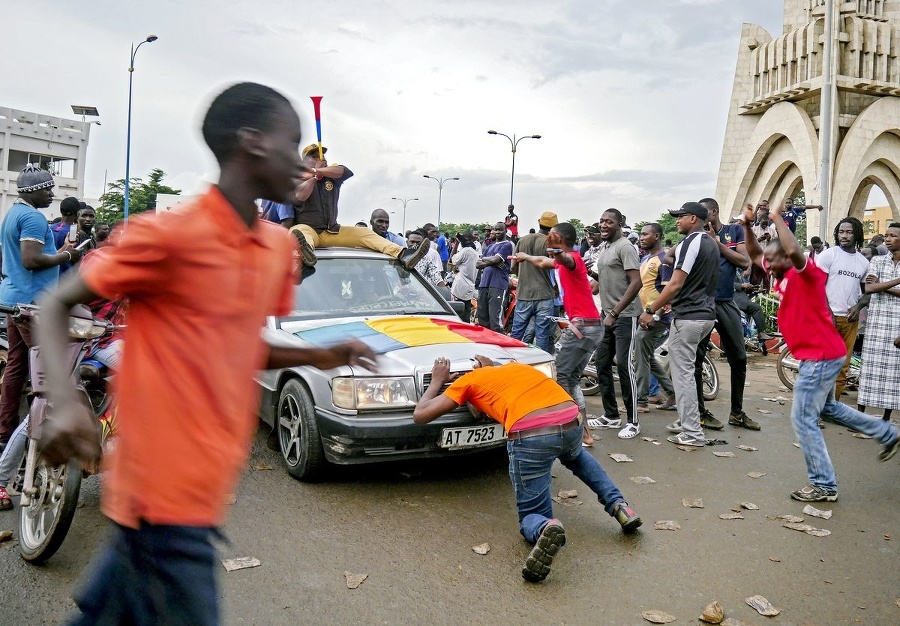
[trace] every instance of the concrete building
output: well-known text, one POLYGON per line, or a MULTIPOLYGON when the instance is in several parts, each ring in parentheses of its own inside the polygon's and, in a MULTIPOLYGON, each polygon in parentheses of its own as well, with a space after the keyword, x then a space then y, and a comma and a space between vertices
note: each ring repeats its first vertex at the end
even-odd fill
POLYGON ((43 211, 50 219, 59 215, 58 207, 62 199, 72 196, 83 199, 86 155, 92 123, 72 120, 8 108, 0 107, 0 220, 17 196, 16 178, 26 164, 32 163, 50 171, 53 175, 56 184, 54 204, 43 211))
MULTIPOLYGON (((826 233, 839 218, 849 215, 862 219, 870 191, 874 185, 883 190, 895 219, 900 205, 900 0, 784 0, 784 32, 776 38, 756 24, 743 25, 716 194, 724 214, 736 215, 745 203, 767 199, 776 206, 787 196, 795 197, 802 188, 809 203, 825 205, 826 233), (821 129, 821 115, 825 58, 830 47, 832 54, 832 82, 836 85, 831 128, 821 129), (823 197, 819 186, 823 164, 830 160, 831 198, 823 197), (825 3, 833 2, 835 21, 832 38, 825 33, 825 3), (823 132, 830 133, 833 151, 828 160, 819 152, 823 132)), ((808 234, 818 234, 820 216, 810 211, 808 234)))
POLYGON ((869 238, 877 234, 884 234, 889 224, 898 221, 895 216, 894 212, 890 206, 881 206, 866 208, 864 214, 862 221, 866 237, 869 238))

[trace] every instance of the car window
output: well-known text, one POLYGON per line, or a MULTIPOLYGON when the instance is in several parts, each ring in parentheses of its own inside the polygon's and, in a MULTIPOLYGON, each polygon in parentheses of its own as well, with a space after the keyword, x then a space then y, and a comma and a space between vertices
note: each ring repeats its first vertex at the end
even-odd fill
POLYGON ((309 319, 361 315, 452 314, 447 304, 435 296, 417 273, 405 270, 395 259, 341 258, 320 257, 315 267, 315 272, 296 287, 293 316, 309 319))

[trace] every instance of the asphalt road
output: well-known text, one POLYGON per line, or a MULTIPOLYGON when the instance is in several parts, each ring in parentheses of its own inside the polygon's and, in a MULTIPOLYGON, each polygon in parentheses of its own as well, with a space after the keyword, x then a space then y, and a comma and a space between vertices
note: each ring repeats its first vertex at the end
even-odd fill
MULTIPOLYGON (((554 491, 576 489, 579 495, 568 506, 556 505, 569 539, 544 584, 524 583, 519 570, 529 550, 519 534, 504 452, 449 461, 337 469, 331 482, 304 485, 288 477, 260 434, 225 531, 231 542, 221 548, 222 558, 256 556, 263 565, 220 575, 226 624, 646 624, 640 612, 656 608, 678 617, 678 623, 694 623, 708 601, 719 600, 727 616, 746 624, 900 624, 900 456, 886 464, 877 462, 878 444, 853 437, 846 429, 830 424, 824 432, 838 473, 840 502, 818 507, 835 512, 830 521, 801 514, 804 505, 790 500, 787 493, 805 484, 805 469, 789 421, 790 400, 784 406, 760 398, 791 394, 780 390, 771 359, 753 358, 745 397, 746 411, 764 425, 761 433, 727 428, 717 435, 729 444, 685 453, 665 441, 664 424, 675 415, 654 411, 642 417, 643 435, 661 441, 660 445, 641 440, 621 441, 609 430, 592 450, 645 521, 638 534, 625 537, 584 486, 564 468, 557 469, 554 491), (796 514, 813 526, 830 530, 831 536, 815 537, 783 527, 773 516, 796 514), (756 594, 768 598, 782 613, 774 618, 760 617, 744 600, 756 594), (720 520, 741 502, 755 503, 759 510, 743 510, 743 520, 720 520), (348 589, 343 572, 369 575, 357 589, 348 589), (681 530, 653 530, 657 520, 676 520, 681 530), (684 499, 702 499, 706 508, 684 508, 684 499), (626 453, 634 462, 614 463, 609 453, 626 453), (477 555, 471 547, 488 542, 489 554, 477 555), (650 476, 654 484, 636 484, 629 477, 650 476), (733 451, 734 458, 718 458, 712 452, 733 451), (759 448, 751 453, 734 447, 741 444, 759 448), (749 472, 765 472, 761 478, 747 477, 749 472)), ((80 508, 64 546, 46 566, 34 567, 19 559, 16 542, 0 543, 0 624, 59 624, 74 606, 70 599, 78 579, 102 540, 105 525, 98 509, 98 478, 86 480, 80 508)), ((725 389, 710 407, 721 417, 728 416, 725 389)), ((0 513, 0 530, 15 528, 15 512, 0 513)), ((727 364, 718 362, 720 374, 727 379, 727 364)), ((599 412, 599 401, 589 398, 589 406, 599 412)))

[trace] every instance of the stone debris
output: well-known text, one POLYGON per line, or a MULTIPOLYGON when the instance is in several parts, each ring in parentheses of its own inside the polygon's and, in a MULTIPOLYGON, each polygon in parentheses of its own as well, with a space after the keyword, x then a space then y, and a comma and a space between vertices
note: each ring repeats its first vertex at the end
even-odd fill
POLYGON ((676 617, 670 614, 657 610, 648 610, 641 613, 642 617, 649 622, 657 624, 664 624, 676 621, 676 617))
POLYGON ((255 464, 250 468, 254 471, 270 471, 274 469, 272 465, 268 463, 259 463, 255 464))
POLYGON ((810 505, 806 505, 801 511, 805 514, 824 519, 831 519, 833 512, 832 510, 821 510, 814 507, 810 505))
POLYGON ((751 502, 741 502, 740 505, 743 509, 750 510, 758 510, 759 508, 757 505, 751 502))
POLYGON ((714 451, 713 453, 716 457, 725 458, 734 458, 735 456, 734 452, 728 451, 714 451))
POLYGON ((562 490, 558 492, 558 497, 562 499, 575 498, 577 497, 577 490, 562 490))
POLYGON ((863 433, 856 432, 852 434, 852 437, 860 439, 872 439, 872 437, 868 435, 863 434, 863 433))
POLYGON ((721 605, 717 601, 713 601, 705 607, 699 619, 703 622, 713 624, 720 624, 724 619, 724 611, 721 605))
POLYGON ((804 518, 797 516, 788 514, 788 515, 771 516, 767 516, 768 519, 773 520, 777 520, 792 523, 800 523, 804 521, 804 518))
POLYGON ((608 455, 617 463, 626 462, 633 462, 633 459, 627 455, 619 453, 612 453, 608 455))
POLYGON ((746 603, 759 613, 761 615, 769 617, 778 615, 781 611, 773 606, 769 600, 759 594, 745 599, 746 603))
POLYGON ((6 542, 11 540, 13 536, 13 532, 9 530, 3 530, 5 531, 0 531, 0 543, 6 542))
POLYGON ((673 531, 681 529, 681 525, 677 522, 673 520, 661 520, 655 522, 654 527, 655 530, 669 530, 673 531))
POLYGON ((234 505, 236 502, 236 494, 231 493, 226 495, 225 502, 226 505, 234 505))
POLYGON ((738 445, 737 448, 746 451, 756 451, 759 449, 758 448, 751 446, 741 444, 743 445, 738 445))
POLYGON ((484 543, 472 547, 472 550, 477 554, 482 555, 486 555, 491 550, 489 543, 484 543))
POLYGON ((693 446, 676 445, 675 447, 680 450, 687 452, 695 452, 700 448, 693 446))
POLYGON ((761 413, 762 414, 772 414, 772 410, 762 409, 757 408, 757 412, 761 413))
POLYGON ((785 522, 782 527, 803 532, 812 536, 821 537, 830 536, 831 531, 824 529, 818 529, 808 524, 803 523, 785 522))
POLYGON ((243 569, 258 567, 261 565, 261 561, 254 557, 238 557, 238 558, 222 560, 222 563, 226 571, 230 572, 243 569))
POLYGON ((356 589, 368 578, 368 574, 355 574, 349 571, 344 571, 343 574, 345 578, 346 584, 348 589, 356 589))
POLYGON ((755 471, 747 473, 749 474, 746 475, 751 478, 756 479, 760 478, 766 475, 766 473, 764 472, 755 471))
POLYGON ((777 557, 770 557, 772 556, 768 557, 769 560, 776 563, 780 563, 781 561, 781 559, 777 557))
POLYGON ((653 484, 657 482, 650 477, 646 476, 634 476, 629 478, 636 484, 653 484))
POLYGON ((734 520, 745 519, 741 513, 733 512, 732 513, 720 514, 719 518, 723 520, 734 520))
POLYGON ((683 498, 682 503, 685 508, 706 508, 702 500, 703 499, 691 499, 683 498))

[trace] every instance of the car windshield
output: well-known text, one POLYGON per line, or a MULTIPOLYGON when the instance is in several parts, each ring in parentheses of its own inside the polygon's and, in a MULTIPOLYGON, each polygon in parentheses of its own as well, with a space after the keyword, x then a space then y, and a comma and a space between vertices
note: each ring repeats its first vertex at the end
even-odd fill
POLYGON ((318 259, 314 273, 295 288, 294 310, 291 316, 306 319, 317 319, 323 317, 341 317, 371 315, 452 314, 447 304, 431 292, 418 273, 406 271, 396 260, 376 258, 340 258, 323 256, 318 259))

